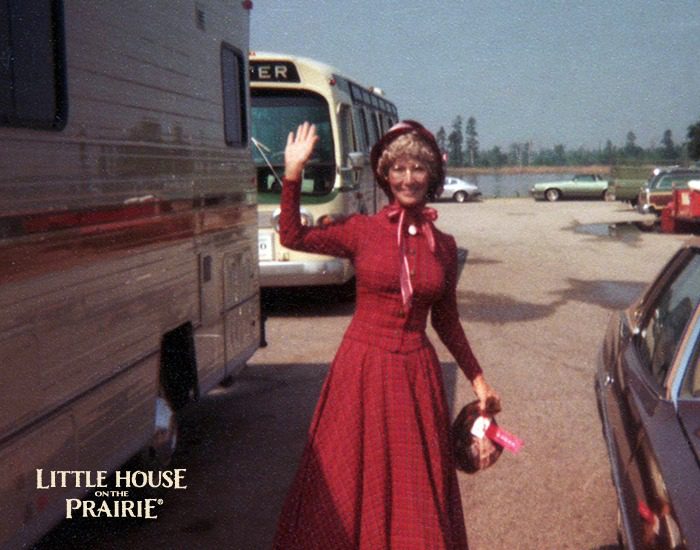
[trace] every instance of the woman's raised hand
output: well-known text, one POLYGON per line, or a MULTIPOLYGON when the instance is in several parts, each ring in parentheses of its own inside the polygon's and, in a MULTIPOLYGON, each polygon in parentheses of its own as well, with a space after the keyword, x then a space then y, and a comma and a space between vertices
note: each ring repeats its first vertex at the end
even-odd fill
POLYGON ((296 133, 292 132, 289 133, 285 150, 285 178, 292 181, 299 181, 305 165, 308 161, 312 154, 315 146, 319 138, 317 134, 315 125, 305 122, 297 128, 296 133))

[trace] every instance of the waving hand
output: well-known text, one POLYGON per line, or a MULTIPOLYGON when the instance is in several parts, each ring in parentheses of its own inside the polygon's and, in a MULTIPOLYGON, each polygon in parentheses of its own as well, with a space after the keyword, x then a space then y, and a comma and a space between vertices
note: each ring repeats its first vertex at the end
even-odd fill
POLYGON ((298 181, 301 177, 302 171, 312 154, 315 146, 319 138, 317 134, 315 125, 305 122, 297 128, 296 133, 292 132, 289 133, 285 150, 285 177, 289 180, 298 181))

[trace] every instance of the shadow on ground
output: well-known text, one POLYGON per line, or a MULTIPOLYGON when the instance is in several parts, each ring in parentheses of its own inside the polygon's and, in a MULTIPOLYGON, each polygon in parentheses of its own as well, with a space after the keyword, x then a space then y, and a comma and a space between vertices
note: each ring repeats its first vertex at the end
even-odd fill
POLYGON ((559 307, 571 301, 595 304, 606 309, 615 310, 627 307, 645 288, 647 284, 629 281, 590 281, 568 278, 569 288, 549 292, 555 299, 546 305, 520 300, 505 294, 491 293, 481 293, 473 291, 458 291, 457 296, 460 315, 463 320, 499 324, 514 323, 545 318, 554 314, 559 307))
MULTIPOLYGON (((306 439, 307 430, 328 368, 328 364, 268 364, 248 366, 229 386, 216 388, 198 402, 187 406, 179 415, 180 429, 179 447, 169 468, 185 468, 186 490, 164 490, 157 520, 100 519, 65 521, 33 547, 39 550, 82 548, 100 549, 111 548, 147 549, 162 548, 220 548, 253 549, 270 547, 283 501, 296 470, 306 439)), ((443 366, 443 376, 447 397, 453 396, 457 373, 455 363, 443 366)), ((124 464, 121 471, 132 467, 124 464)))
POLYGON ((261 294, 261 306, 265 314, 269 316, 286 317, 300 317, 311 316, 315 317, 332 316, 342 316, 351 315, 354 311, 354 280, 342 287, 323 286, 312 287, 264 288, 261 294))

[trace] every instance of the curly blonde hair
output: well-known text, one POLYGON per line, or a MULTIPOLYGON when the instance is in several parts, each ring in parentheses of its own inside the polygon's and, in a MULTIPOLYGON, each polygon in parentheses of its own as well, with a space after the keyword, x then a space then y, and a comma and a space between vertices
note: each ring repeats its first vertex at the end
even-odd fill
POLYGON ((432 146, 428 141, 416 132, 409 132, 399 136, 388 144, 381 153, 377 162, 376 175, 378 184, 390 200, 394 198, 388 182, 389 170, 394 163, 401 158, 406 157, 410 158, 425 165, 428 169, 429 179, 427 197, 431 199, 439 195, 439 191, 443 184, 441 180, 442 170, 442 160, 438 153, 436 145, 432 146))
POLYGON ((439 173, 438 166, 441 161, 441 159, 435 157, 434 151, 426 141, 413 131, 399 136, 394 140, 384 149, 378 162, 378 172, 386 178, 392 165, 399 159, 404 157, 408 157, 425 165, 429 172, 431 183, 435 180, 439 173))

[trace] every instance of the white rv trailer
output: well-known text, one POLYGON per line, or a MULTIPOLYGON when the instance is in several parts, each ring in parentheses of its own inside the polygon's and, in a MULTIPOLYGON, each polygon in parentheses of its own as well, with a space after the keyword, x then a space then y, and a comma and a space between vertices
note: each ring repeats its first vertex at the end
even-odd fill
POLYGON ((240 368, 256 349, 259 339, 259 303, 255 172, 249 147, 248 60, 250 3, 225 0, 172 0, 103 2, 5 0, 0 7, 0 385, 0 547, 20 547, 32 542, 65 516, 66 500, 85 490, 70 482, 66 488, 38 489, 37 471, 113 471, 156 437, 166 455, 172 448, 177 434, 172 413, 240 368))

